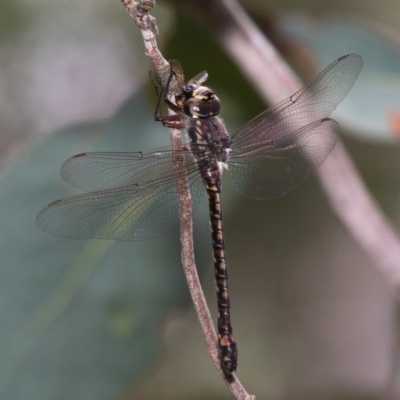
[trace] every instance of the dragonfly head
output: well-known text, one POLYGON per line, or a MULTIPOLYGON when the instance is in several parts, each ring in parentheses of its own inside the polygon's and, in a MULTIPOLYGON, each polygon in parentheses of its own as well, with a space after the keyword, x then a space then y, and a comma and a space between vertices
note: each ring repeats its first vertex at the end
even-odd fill
POLYGON ((200 86, 190 83, 183 88, 183 94, 184 98, 182 102, 183 104, 184 113, 188 116, 194 118, 207 118, 215 116, 220 113, 220 100, 210 88, 204 86, 200 86))

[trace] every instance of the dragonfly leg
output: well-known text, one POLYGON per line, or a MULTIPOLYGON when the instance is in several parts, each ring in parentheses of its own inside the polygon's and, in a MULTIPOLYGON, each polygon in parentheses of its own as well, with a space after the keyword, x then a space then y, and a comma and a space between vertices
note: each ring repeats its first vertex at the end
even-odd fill
POLYGON ((158 115, 156 121, 158 121, 162 122, 163 126, 170 128, 179 129, 184 129, 185 126, 181 123, 181 119, 180 115, 176 114, 175 115, 159 116, 158 115))
POLYGON ((156 92, 157 100, 156 108, 154 113, 154 117, 156 121, 158 121, 160 116, 162 116, 161 99, 163 95, 164 91, 164 90, 161 83, 159 79, 156 81, 153 77, 152 73, 150 70, 149 75, 150 79, 154 86, 156 92), (161 87, 161 92, 160 89, 160 85, 161 87))
POLYGON ((154 115, 154 120, 162 122, 163 126, 171 128, 180 129, 184 129, 184 125, 181 123, 181 119, 180 115, 164 115, 162 109, 161 105, 162 99, 167 104, 168 108, 175 112, 179 114, 183 114, 183 106, 178 105, 169 100, 165 95, 169 90, 170 83, 175 74, 175 73, 171 66, 171 72, 169 77, 167 83, 166 89, 164 89, 160 82, 156 82, 151 73, 151 71, 149 75, 152 82, 155 88, 157 97, 157 103, 154 115), (159 89, 161 85, 161 90, 159 89))

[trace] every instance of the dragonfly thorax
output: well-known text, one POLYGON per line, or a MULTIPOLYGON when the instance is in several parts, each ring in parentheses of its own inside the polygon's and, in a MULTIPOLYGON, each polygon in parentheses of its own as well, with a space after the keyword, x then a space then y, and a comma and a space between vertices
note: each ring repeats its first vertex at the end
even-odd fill
POLYGON ((211 142, 210 148, 212 155, 215 156, 216 160, 218 161, 227 162, 229 159, 229 154, 231 150, 230 145, 230 139, 224 139, 220 140, 215 140, 211 142))

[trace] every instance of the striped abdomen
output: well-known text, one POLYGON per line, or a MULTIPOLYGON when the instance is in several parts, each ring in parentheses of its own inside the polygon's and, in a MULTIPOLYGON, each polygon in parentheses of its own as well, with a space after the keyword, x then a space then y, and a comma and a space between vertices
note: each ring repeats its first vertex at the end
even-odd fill
POLYGON ((220 198, 220 193, 221 183, 220 176, 216 177, 203 177, 206 187, 210 212, 210 218, 213 249, 213 257, 218 309, 218 319, 217 323, 218 329, 218 342, 222 366, 226 373, 230 374, 236 371, 238 354, 236 342, 232 332, 230 313, 230 305, 228 283, 228 277, 225 254, 225 247, 222 223, 222 216, 220 198))

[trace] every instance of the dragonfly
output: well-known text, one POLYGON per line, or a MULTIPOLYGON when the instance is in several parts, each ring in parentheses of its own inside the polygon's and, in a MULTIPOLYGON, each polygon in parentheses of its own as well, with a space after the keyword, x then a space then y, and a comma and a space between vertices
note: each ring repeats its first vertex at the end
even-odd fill
POLYGON ((147 240, 166 233, 174 227, 179 219, 179 202, 177 186, 181 183, 187 183, 190 189, 193 212, 198 208, 201 198, 207 195, 209 207, 218 313, 217 325, 219 350, 222 368, 227 377, 237 370, 238 350, 232 327, 225 244, 222 220, 221 193, 221 178, 224 170, 228 170, 235 189, 246 197, 254 199, 269 199, 282 197, 298 186, 325 161, 340 137, 340 125, 329 116, 351 89, 361 71, 363 60, 358 54, 349 54, 339 58, 322 71, 315 79, 296 93, 260 114, 231 136, 219 117, 221 102, 212 89, 203 85, 209 75, 204 71, 184 85, 182 70, 171 63, 171 73, 166 90, 172 77, 176 78, 180 92, 175 97, 175 102, 165 100, 176 115, 155 117, 167 126, 185 130, 187 138, 179 149, 164 147, 138 152, 89 152, 76 155, 67 160, 62 167, 61 174, 65 181, 86 193, 53 202, 40 211, 35 222, 45 232, 68 238, 100 238, 124 241, 147 240), (174 168, 174 162, 178 158, 185 168, 174 168))

